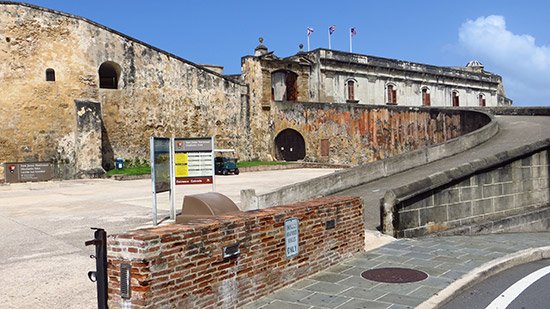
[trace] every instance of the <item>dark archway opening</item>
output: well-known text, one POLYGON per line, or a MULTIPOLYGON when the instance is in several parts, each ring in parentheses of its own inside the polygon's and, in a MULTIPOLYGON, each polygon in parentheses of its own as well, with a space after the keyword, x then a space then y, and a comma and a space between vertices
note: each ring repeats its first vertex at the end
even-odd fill
POLYGON ((285 129, 278 134, 275 139, 276 155, 279 160, 291 161, 295 161, 304 159, 306 154, 305 147, 305 143, 304 139, 301 134, 297 131, 292 129, 285 129))
POLYGON ((119 65, 113 62, 108 61, 101 64, 98 71, 99 75, 99 84, 100 88, 111 89, 118 89, 118 83, 120 75, 121 70, 119 65))

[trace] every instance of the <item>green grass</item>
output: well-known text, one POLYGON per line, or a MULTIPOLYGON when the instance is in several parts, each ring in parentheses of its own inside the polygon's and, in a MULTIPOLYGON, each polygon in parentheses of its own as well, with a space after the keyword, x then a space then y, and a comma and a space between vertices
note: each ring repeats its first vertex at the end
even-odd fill
POLYGON ((145 166, 129 167, 121 169, 112 169, 105 174, 109 177, 116 174, 131 175, 137 175, 150 174, 151 170, 150 166, 147 165, 145 166))
POLYGON ((283 165, 288 164, 288 162, 272 161, 238 161, 237 164, 237 166, 241 168, 244 167, 262 166, 267 165, 283 165))
MULTIPOLYGON (((110 177, 114 175, 137 175, 150 174, 151 170, 150 166, 146 165, 141 166, 128 167, 121 169, 114 169, 107 171, 106 176, 110 177)), ((271 165, 281 165, 288 164, 288 162, 272 161, 240 161, 236 164, 239 168, 246 167, 260 166, 271 165)))

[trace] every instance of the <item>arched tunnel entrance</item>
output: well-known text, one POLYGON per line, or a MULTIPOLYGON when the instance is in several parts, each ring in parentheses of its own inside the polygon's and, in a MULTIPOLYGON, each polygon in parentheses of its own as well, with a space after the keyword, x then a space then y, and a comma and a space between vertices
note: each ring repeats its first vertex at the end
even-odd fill
POLYGON ((275 139, 276 155, 278 160, 293 161, 304 159, 306 153, 305 150, 305 143, 304 139, 301 134, 297 131, 292 129, 285 129, 278 134, 275 139))

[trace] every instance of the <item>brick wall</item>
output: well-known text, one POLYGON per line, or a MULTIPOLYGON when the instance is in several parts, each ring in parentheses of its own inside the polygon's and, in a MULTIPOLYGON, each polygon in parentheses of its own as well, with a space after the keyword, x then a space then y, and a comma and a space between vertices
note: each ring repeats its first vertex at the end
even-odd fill
POLYGON ((161 307, 194 308, 234 308, 272 292, 297 280, 310 275, 353 255, 362 250, 364 243, 363 208, 359 198, 337 197, 329 197, 296 204, 242 213, 186 225, 172 225, 138 230, 109 237, 108 247, 109 308, 125 307, 131 304, 133 308, 157 308, 161 307), (286 258, 284 221, 289 218, 299 218, 299 254, 291 258, 286 258), (120 296, 120 264, 131 264, 131 299, 123 300, 120 296), (223 259, 223 248, 239 243, 240 256, 223 259), (336 220, 334 228, 326 228, 329 220, 336 220))
MULTIPOLYGON (((404 199, 395 205, 393 217, 394 225, 394 235, 401 237, 413 237, 451 229, 478 222, 488 222, 528 212, 537 208, 549 205, 550 201, 550 180, 549 176, 550 162, 550 152, 547 148, 502 164, 492 168, 479 171, 467 177, 456 180, 445 185, 427 192, 404 199)), ((516 221, 517 223, 507 220, 514 224, 529 224, 529 222, 516 221)), ((505 228, 517 228, 514 226, 509 226, 505 228)))

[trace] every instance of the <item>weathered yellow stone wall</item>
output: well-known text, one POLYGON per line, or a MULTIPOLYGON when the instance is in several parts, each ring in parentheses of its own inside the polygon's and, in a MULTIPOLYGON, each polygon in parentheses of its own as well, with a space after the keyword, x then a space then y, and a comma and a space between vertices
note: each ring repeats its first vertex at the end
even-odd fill
MULTIPOLYGON (((352 104, 273 102, 271 96, 271 73, 283 69, 296 73, 297 102, 332 102, 336 97, 323 81, 334 70, 322 71, 320 53, 300 54, 283 60, 269 53, 259 57, 243 57, 241 79, 237 80, 222 75, 82 18, 24 4, 2 3, 0 7, 0 162, 19 161, 44 161, 65 162, 74 169, 73 174, 81 176, 83 168, 99 175, 101 167, 110 168, 115 157, 149 160, 149 140, 150 136, 185 137, 216 136, 216 148, 235 148, 241 160, 251 159, 276 160, 274 140, 277 134, 287 128, 293 128, 302 134, 306 142, 306 160, 353 164, 375 160, 447 140, 462 134, 461 118, 453 113, 404 112, 387 107, 357 107, 352 104), (98 69, 106 61, 115 63, 122 69, 117 89, 100 89, 98 69), (88 118, 91 125, 77 126, 78 117, 75 100, 86 102, 101 114, 101 120, 95 117, 88 118), (320 156, 320 142, 323 138, 330 143, 329 156, 320 156), (45 81, 47 68, 55 69, 56 82, 45 81), (93 128, 89 133, 81 128, 93 128)), ((0 180, 4 176, 0 167, 0 180)))
POLYGON ((84 19, 31 6, 15 4, 0 4, 0 162, 12 161, 61 160, 75 161, 75 130, 76 124, 75 99, 100 102, 104 127, 104 149, 110 157, 149 159, 149 136, 177 136, 181 137, 216 136, 216 146, 220 148, 236 148, 241 158, 247 159, 251 154, 249 133, 244 129, 250 112, 246 100, 247 88, 243 85, 170 54, 163 52, 84 19), (118 89, 99 89, 98 67, 105 61, 113 61, 122 68, 118 89), (56 82, 49 82, 44 79, 47 67, 55 70, 56 82))
POLYGON ((250 101, 252 117, 251 120, 251 135, 254 141, 253 148, 253 153, 257 158, 265 160, 275 160, 274 156, 275 122, 280 120, 275 116, 273 108, 276 103, 272 101, 272 83, 271 74, 276 71, 283 69, 291 71, 297 75, 296 85, 297 87, 297 102, 305 102, 309 101, 309 66, 301 64, 295 61, 265 59, 261 57, 243 57, 241 66, 244 82, 249 86, 250 92, 250 101))
POLYGON ((472 118, 467 112, 448 109, 410 109, 402 107, 376 106, 368 106, 357 104, 333 104, 281 102, 274 105, 272 109, 275 123, 274 129, 275 135, 288 128, 298 131, 304 139, 306 150, 306 160, 311 161, 354 165, 370 162, 426 147, 430 145, 438 144, 467 133, 477 128, 468 123, 468 117, 472 118), (328 156, 322 156, 320 142, 324 139, 328 140, 330 147, 328 156))

